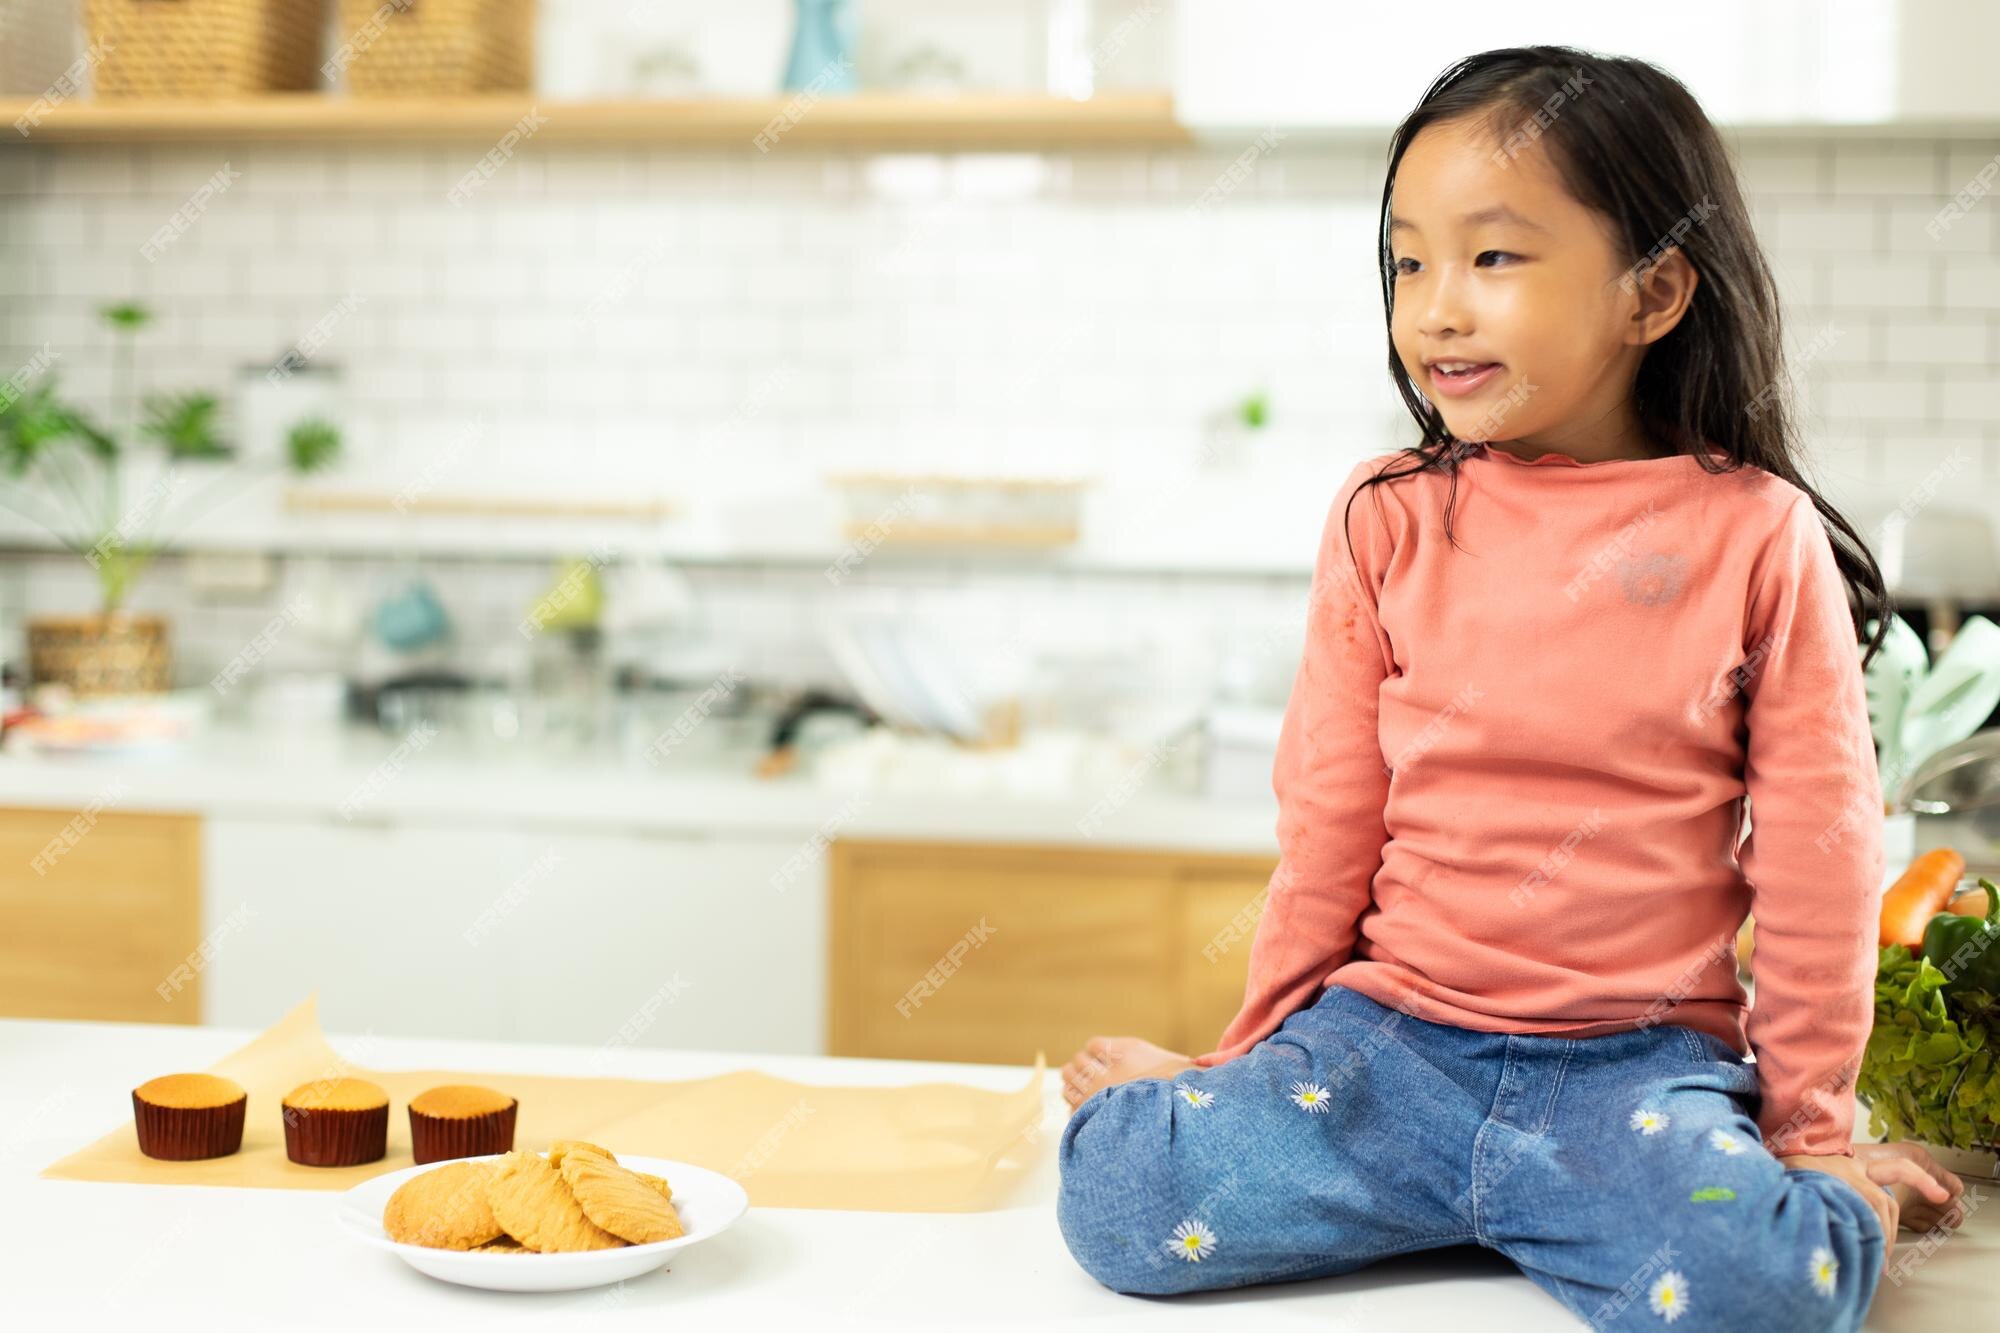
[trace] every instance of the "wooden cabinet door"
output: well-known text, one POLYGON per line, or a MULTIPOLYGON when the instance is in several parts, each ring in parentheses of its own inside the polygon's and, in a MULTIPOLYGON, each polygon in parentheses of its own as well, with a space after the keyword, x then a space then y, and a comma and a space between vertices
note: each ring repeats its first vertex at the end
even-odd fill
POLYGON ((1246 986, 1250 950, 1275 862, 1244 858, 1240 865, 1191 868, 1183 873, 1177 897, 1179 936, 1175 951, 1180 964, 1179 1001, 1183 1045, 1178 1048, 1192 1055, 1214 1050, 1224 1029, 1241 1008, 1246 986))
POLYGON ((1157 858, 1019 847, 838 842, 833 849, 829 1013, 829 1054, 1018 1064, 1031 1063, 1038 1049, 1053 1065, 1067 1059, 1086 1037, 1100 1033, 1131 1033, 1166 1044, 1180 1035, 1174 989, 1176 934, 1170 903, 1173 875, 1157 858))
POLYGON ((834 1055, 1011 1063, 1030 1063, 1038 1050, 1058 1064, 1093 1034, 1135 1035, 1190 1053, 1207 1052, 1240 1005, 1256 906, 1272 865, 1267 859, 1007 845, 923 844, 840 841, 832 847, 828 1051, 834 1055), (1232 925, 1242 937, 1210 947, 1232 925))
MULTIPOLYGON (((201 1022, 202 974, 208 959, 202 950, 200 818, 189 815, 13 808, 0 810, 0 1016, 12 1017, 191 1024, 201 1022)), ((212 948, 229 947, 219 932, 212 948)))

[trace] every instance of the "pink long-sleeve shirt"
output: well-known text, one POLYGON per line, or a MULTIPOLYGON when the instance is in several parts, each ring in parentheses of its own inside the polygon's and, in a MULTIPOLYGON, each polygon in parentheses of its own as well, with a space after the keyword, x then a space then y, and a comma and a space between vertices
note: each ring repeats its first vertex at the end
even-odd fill
POLYGON ((1436 469, 1360 490, 1341 538, 1350 495, 1398 454, 1359 463, 1335 497, 1321 538, 1304 650, 1284 719, 1274 772, 1280 854, 1253 943, 1245 1004, 1201 1067, 1240 1056, 1333 983, 1428 1020, 1484 1031, 1584 1037, 1668 1022, 1701 1030, 1756 1058, 1762 1133, 1774 1154, 1852 1154, 1853 1085, 1870 1025, 1883 859, 1880 787, 1851 616, 1828 536, 1807 494, 1761 468, 1711 474, 1692 456, 1585 463, 1551 452, 1531 460, 1476 444, 1457 462, 1450 546, 1443 528, 1452 475, 1436 469), (1754 1009, 1737 979, 1734 936, 1754 911, 1754 1009))

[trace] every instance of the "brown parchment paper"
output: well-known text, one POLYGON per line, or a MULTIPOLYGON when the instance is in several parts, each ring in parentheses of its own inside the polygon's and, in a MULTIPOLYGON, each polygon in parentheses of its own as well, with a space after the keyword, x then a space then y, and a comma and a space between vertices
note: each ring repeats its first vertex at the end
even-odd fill
POLYGON ((41 1172, 52 1179, 332 1190, 412 1164, 407 1109, 409 1098, 440 1083, 470 1083, 492 1087, 519 1099, 515 1148, 542 1151, 556 1138, 584 1138, 619 1153, 678 1159, 723 1172, 740 1181, 756 1206, 890 1211, 978 1211, 998 1206, 1032 1159, 1031 1134, 1042 1118, 1044 1059, 1021 1090, 1001 1093, 946 1082, 889 1087, 809 1085, 748 1071, 676 1082, 455 1070, 373 1070, 353 1065, 333 1052, 318 1023, 315 996, 208 1071, 237 1081, 249 1094, 242 1148, 232 1156, 191 1162, 158 1161, 140 1154, 131 1122, 41 1172), (280 1099, 302 1083, 351 1075, 379 1083, 392 1098, 386 1158, 352 1168, 313 1168, 294 1164, 285 1156, 280 1099))

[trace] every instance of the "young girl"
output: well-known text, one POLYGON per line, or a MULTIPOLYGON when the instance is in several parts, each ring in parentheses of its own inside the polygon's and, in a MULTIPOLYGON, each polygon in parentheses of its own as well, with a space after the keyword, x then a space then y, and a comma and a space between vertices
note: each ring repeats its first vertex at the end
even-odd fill
POLYGON ((1478 54, 1443 74, 1393 136, 1379 236, 1393 375, 1423 442, 1355 467, 1330 507, 1274 774, 1281 855, 1252 948, 1246 1002, 1215 1050, 1192 1060, 1133 1039, 1094 1039, 1063 1071, 1073 1113, 1060 1143, 1059 1226, 1081 1266, 1119 1292, 1167 1293, 1341 1274, 1395 1253, 1469 1242, 1503 1252, 1576 1315, 1597 1327, 1852 1329, 1863 1321, 1898 1223, 1955 1225, 1962 1183, 1917 1147, 1852 1144, 1854 1074, 1871 1023, 1883 809, 1846 586, 1886 623, 1882 575, 1852 527, 1807 484, 1787 407, 1776 292, 1719 134, 1683 85, 1650 64, 1556 46, 1478 54), (1733 941, 1754 908, 1756 1004, 1746 1018, 1733 941))

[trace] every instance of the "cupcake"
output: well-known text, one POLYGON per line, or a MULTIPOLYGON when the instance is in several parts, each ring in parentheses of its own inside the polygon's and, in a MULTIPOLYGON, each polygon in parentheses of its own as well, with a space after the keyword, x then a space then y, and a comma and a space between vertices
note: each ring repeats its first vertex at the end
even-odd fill
POLYGON ((246 1090, 231 1080, 210 1074, 171 1074, 152 1079, 131 1092, 139 1151, 152 1158, 179 1161, 213 1158, 233 1154, 240 1148, 247 1104, 246 1090))
POLYGON ((332 1167, 349 1166, 380 1160, 386 1153, 389 1098, 382 1087, 362 1079, 340 1078, 312 1082, 295 1089, 282 1100, 287 1156, 301 1165, 332 1167))
POLYGON ((413 1159, 420 1164, 449 1159, 498 1154, 512 1150, 518 1104, 515 1098, 485 1087, 466 1085, 445 1085, 422 1092, 408 1103, 413 1159))

